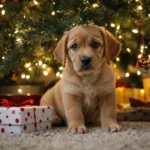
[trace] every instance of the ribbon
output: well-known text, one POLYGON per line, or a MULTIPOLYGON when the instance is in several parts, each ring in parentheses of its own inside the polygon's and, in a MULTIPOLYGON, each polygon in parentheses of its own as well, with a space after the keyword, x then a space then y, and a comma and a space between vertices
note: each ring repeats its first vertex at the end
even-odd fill
POLYGON ((34 104, 34 100, 32 99, 26 100, 20 103, 18 103, 12 102, 6 99, 2 99, 0 103, 0 104, 5 107, 18 106, 16 107, 23 106, 30 105, 34 104))

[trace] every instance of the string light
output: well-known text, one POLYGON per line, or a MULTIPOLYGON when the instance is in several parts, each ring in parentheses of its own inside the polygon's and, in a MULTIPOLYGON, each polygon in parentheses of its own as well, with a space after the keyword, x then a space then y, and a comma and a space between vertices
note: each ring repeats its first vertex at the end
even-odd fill
POLYGON ((27 69, 30 71, 32 71, 32 68, 30 67, 27 69))
POLYGON ((43 62, 41 60, 38 62, 39 66, 42 66, 43 62))
POLYGON ((113 68, 116 68, 118 66, 115 64, 113 64, 113 68))
POLYGON ((15 34, 19 32, 20 31, 16 29, 14 33, 15 33, 15 34))
POLYGON ((37 2, 39 1, 34 0, 33 1, 33 3, 36 5, 40 4, 37 2))
POLYGON ((26 79, 30 79, 30 75, 26 75, 26 79))
POLYGON ((131 49, 129 48, 126 49, 128 53, 131 53, 131 49))
POLYGON ((142 58, 142 54, 139 54, 138 57, 139 59, 142 58))
POLYGON ((18 93, 22 93, 22 89, 18 89, 18 93))
POLYGON ((0 8, 3 8, 3 6, 4 5, 0 4, 0 8))
POLYGON ((5 15, 5 10, 2 10, 1 13, 3 15, 5 15))
POLYGON ((120 25, 117 25, 116 29, 119 30, 120 29, 120 25))
POLYGON ((131 75, 127 72, 126 74, 125 72, 125 76, 128 77, 131 75))
POLYGON ((55 11, 54 11, 50 14, 54 16, 55 15, 55 11))
POLYGON ((99 4, 95 3, 91 5, 93 6, 91 7, 95 8, 99 7, 99 4))
POLYGON ((113 23, 110 24, 111 27, 115 27, 115 24, 113 23))
POLYGON ((133 29, 132 32, 134 33, 138 33, 138 30, 137 29, 133 29))
POLYGON ((62 70, 65 69, 61 66, 60 68, 59 66, 59 70, 62 70))
POLYGON ((141 89, 140 92, 143 93, 145 92, 144 89, 141 89))
POLYGON ((25 68, 29 68, 31 65, 30 61, 29 63, 25 63, 24 67, 25 65, 25 68))
POLYGON ((138 10, 142 10, 143 8, 140 4, 137 8, 138 10))
POLYGON ((3 61, 5 58, 3 55, 2 57, 3 61))
POLYGON ((24 74, 22 74, 21 77, 23 79, 25 79, 26 75, 24 74))
POLYGON ((120 39, 122 39, 122 36, 120 35, 117 37, 120 39))
POLYGON ((45 69, 47 65, 45 64, 43 64, 42 67, 43 68, 45 69))
POLYGON ((57 72, 56 75, 58 78, 60 76, 60 72, 57 72))
POLYGON ((20 38, 18 38, 17 37, 16 42, 21 43, 22 41, 22 39, 20 38))
POLYGON ((117 56, 116 61, 118 61, 119 63, 120 59, 119 56, 118 58, 117 56))
POLYGON ((150 14, 148 14, 148 17, 150 17, 150 14))
POLYGON ((48 75, 48 72, 47 71, 43 71, 43 75, 46 76, 48 75))
POLYGON ((141 75, 141 73, 138 69, 137 74, 137 75, 141 75))

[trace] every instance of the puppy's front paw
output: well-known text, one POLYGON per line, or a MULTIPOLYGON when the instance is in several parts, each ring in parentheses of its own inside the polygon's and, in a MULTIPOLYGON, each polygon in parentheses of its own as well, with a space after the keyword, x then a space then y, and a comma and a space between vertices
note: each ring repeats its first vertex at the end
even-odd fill
POLYGON ((102 128, 103 129, 107 131, 116 132, 118 132, 122 130, 122 127, 116 123, 111 123, 107 125, 103 125, 102 128))
POLYGON ((73 134, 78 133, 83 134, 87 132, 87 128, 83 125, 75 126, 77 125, 73 125, 68 127, 68 132, 72 133, 73 134))

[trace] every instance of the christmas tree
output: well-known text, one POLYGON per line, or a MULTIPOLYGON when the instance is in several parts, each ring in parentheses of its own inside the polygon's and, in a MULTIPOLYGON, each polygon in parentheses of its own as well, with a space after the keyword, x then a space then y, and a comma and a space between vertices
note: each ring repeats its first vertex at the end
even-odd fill
POLYGON ((142 81, 141 72, 136 67, 137 60, 142 57, 142 52, 148 56, 149 56, 150 44, 149 46, 150 32, 150 9, 150 1, 148 0, 106 0, 1 0, 0 3, 0 85, 15 84, 39 84, 43 83, 39 79, 40 76, 47 76, 52 68, 55 72, 57 77, 61 77, 61 74, 63 67, 54 60, 52 52, 64 32, 76 25, 87 24, 94 24, 105 27, 108 30, 122 43, 122 52, 113 62, 113 66, 115 70, 116 77, 124 83, 125 83, 130 87, 142 87, 142 81))

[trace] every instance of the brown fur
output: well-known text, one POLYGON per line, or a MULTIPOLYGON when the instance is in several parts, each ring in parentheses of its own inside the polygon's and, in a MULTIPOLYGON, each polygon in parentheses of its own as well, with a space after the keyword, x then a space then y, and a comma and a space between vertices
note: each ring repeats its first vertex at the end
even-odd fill
POLYGON ((50 105, 54 107, 54 111, 55 115, 53 122, 58 124, 62 119, 67 122, 68 126, 68 131, 72 133, 83 133, 88 132, 84 124, 89 123, 96 121, 94 120, 99 120, 102 128, 107 130, 114 131, 120 131, 121 127, 116 123, 116 108, 115 85, 115 81, 114 76, 112 70, 110 66, 110 61, 118 55, 120 51, 120 45, 118 41, 107 31, 104 28, 93 25, 85 25, 81 26, 77 26, 65 33, 55 49, 54 54, 57 60, 65 66, 63 73, 63 78, 51 89, 46 92, 41 99, 41 105, 50 105), (92 61, 91 64, 92 68, 88 70, 83 70, 80 58, 84 56, 92 57, 92 61), (90 46, 93 41, 97 41, 100 45, 98 48, 94 49, 90 46), (71 47, 75 43, 79 47, 77 51, 73 51, 71 47))

